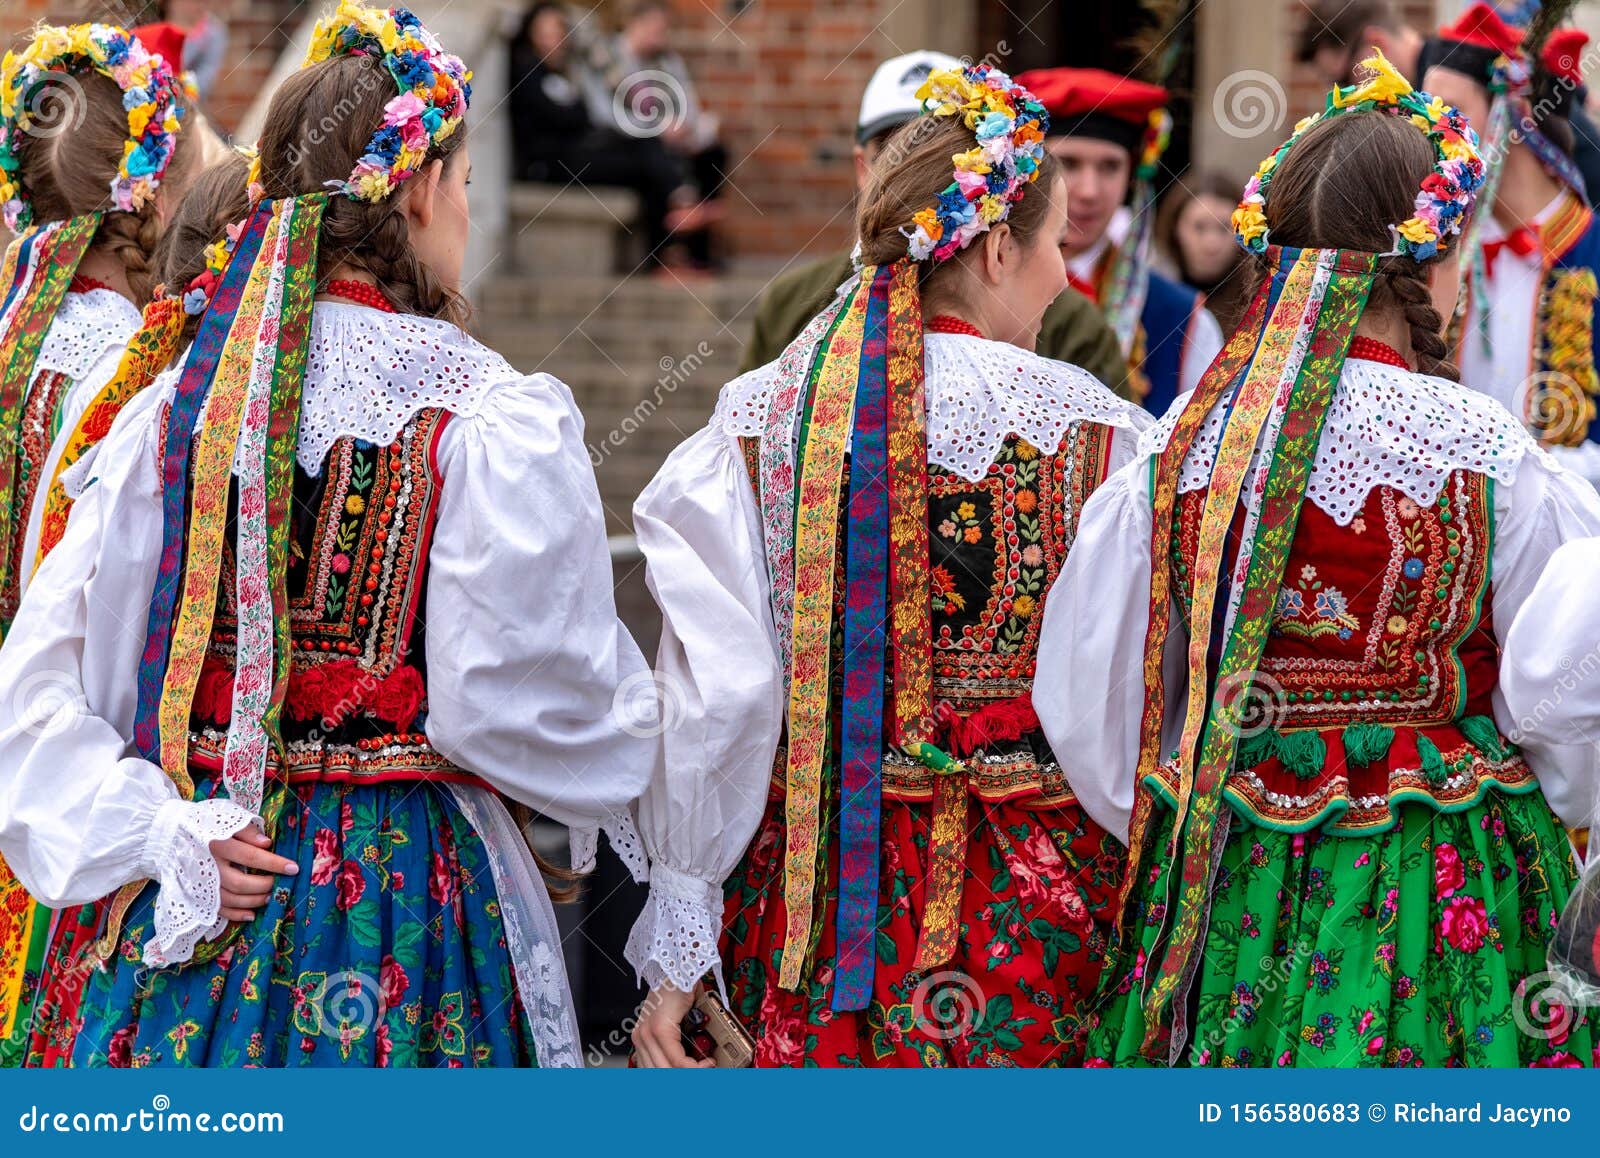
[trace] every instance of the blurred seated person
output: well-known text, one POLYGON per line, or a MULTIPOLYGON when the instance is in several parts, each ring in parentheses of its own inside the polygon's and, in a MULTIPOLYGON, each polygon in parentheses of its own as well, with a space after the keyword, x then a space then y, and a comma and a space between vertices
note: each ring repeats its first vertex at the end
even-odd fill
POLYGON ((639 196, 650 264, 658 264, 663 247, 675 229, 692 229, 704 223, 688 208, 675 209, 675 203, 695 201, 677 160, 657 138, 629 136, 593 123, 585 97, 586 88, 596 83, 570 49, 571 23, 563 5, 545 0, 530 8, 511 46, 510 102, 513 138, 513 172, 516 180, 562 185, 607 186, 630 189, 639 196))
POLYGON ((1169 188, 1158 209, 1154 235, 1162 271, 1201 293, 1224 334, 1231 333, 1242 316, 1249 288, 1253 288, 1253 274, 1246 268, 1246 254, 1236 241, 1230 219, 1245 183, 1212 170, 1191 170, 1169 188))
MULTIPOLYGON (((628 7, 621 32, 602 46, 596 56, 604 78, 604 109, 594 111, 597 119, 630 136, 655 136, 682 162, 698 194, 701 214, 708 224, 721 218, 720 196, 728 165, 728 152, 719 140, 719 119, 704 108, 683 58, 670 47, 670 6, 661 0, 639 0, 628 7)), ((702 229, 683 236, 694 264, 705 269, 712 264, 710 230, 702 229)))
MULTIPOLYGON (((740 366, 741 373, 775 360, 853 272, 850 252, 844 251, 787 271, 771 283, 758 305, 740 366)), ((896 57, 880 64, 866 88, 858 116, 853 154, 857 191, 865 190, 884 143, 899 127, 920 115, 917 90, 935 69, 962 69, 962 62, 945 54, 923 50, 896 57)), ((1036 348, 1038 354, 1080 366, 1126 398, 1128 369, 1115 336, 1093 301, 1069 287, 1046 310, 1036 348)))

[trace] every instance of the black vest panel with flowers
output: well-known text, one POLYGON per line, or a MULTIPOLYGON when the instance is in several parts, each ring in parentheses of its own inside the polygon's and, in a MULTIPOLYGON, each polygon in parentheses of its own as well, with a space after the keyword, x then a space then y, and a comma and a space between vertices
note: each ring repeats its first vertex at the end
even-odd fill
MULTIPOLYGON (((944 730, 936 740, 959 754, 969 766, 971 791, 984 799, 1056 804, 1074 797, 1033 713, 1031 699, 1044 601, 1067 556, 1084 502, 1105 477, 1111 430, 1097 423, 1078 422, 1070 424, 1056 453, 1047 455, 1020 437, 1010 435, 982 478, 975 482, 931 463, 928 468, 928 517, 930 550, 933 701, 944 730)), ((886 748, 882 770, 883 793, 894 800, 931 801, 934 773, 895 748, 886 748)), ((833 654, 842 653, 843 573, 836 576, 833 654)), ((756 478, 756 439, 742 439, 752 479, 756 478)), ((835 673, 833 735, 839 735, 838 707, 844 687, 835 673)), ((780 748, 774 774, 780 783, 785 770, 784 751, 780 748)), ((848 517, 841 519, 841 543, 849 533, 848 517)), ((831 760, 836 779, 838 753, 831 760)))
MULTIPOLYGON (((1537 781, 1516 748, 1499 733, 1491 715, 1500 657, 1492 620, 1493 480, 1460 469, 1449 476, 1434 504, 1422 506, 1392 487, 1375 487, 1346 527, 1309 502, 1303 504, 1251 698, 1240 704, 1240 744, 1225 792, 1237 813, 1255 823, 1291 832, 1318 828, 1352 834, 1382 831, 1396 823, 1400 803, 1419 800, 1445 812, 1470 807, 1492 787, 1509 792, 1533 791, 1537 781)), ((1171 554, 1181 611, 1189 618, 1189 564, 1196 556, 1204 489, 1183 495, 1171 554)), ((1177 786, 1175 766, 1164 764, 1151 785, 1171 799, 1177 786)))
MULTIPOLYGON (((425 604, 429 546, 439 503, 439 477, 433 451, 450 414, 437 407, 417 411, 387 447, 345 436, 334 443, 318 477, 296 466, 287 562, 293 662, 280 726, 289 759, 286 770, 271 756, 269 774, 294 782, 373 782, 430 780, 476 782, 430 746, 426 733, 425 604)), ((238 499, 236 479, 230 496, 228 550, 224 555, 212 633, 191 716, 190 759, 199 771, 220 770, 231 708, 237 625, 233 531, 238 499)))

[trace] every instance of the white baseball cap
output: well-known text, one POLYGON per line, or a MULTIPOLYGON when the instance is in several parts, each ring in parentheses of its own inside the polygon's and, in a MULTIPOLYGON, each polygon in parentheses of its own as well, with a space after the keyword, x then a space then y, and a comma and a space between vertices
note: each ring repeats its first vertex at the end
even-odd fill
POLYGON ((887 60, 876 69, 864 93, 857 124, 856 140, 860 144, 919 115, 922 107, 914 94, 933 70, 946 69, 961 70, 963 62, 946 54, 928 50, 919 50, 887 60))

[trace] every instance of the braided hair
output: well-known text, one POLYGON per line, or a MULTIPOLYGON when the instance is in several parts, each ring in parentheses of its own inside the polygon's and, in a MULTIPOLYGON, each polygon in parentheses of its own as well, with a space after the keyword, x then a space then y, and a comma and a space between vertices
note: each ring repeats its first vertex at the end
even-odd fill
MULTIPOLYGON (((375 126, 383 124, 385 105, 395 96, 395 82, 378 59, 360 55, 333 58, 302 70, 287 79, 272 98, 259 146, 262 192, 272 200, 322 191, 329 182, 344 182, 366 148, 375 126)), ((368 203, 337 195, 330 197, 321 228, 318 269, 319 284, 341 266, 357 268, 371 275, 384 295, 403 312, 444 319, 463 326, 471 313, 464 297, 445 285, 415 252, 410 242, 402 189, 382 202, 368 203)), ((462 130, 431 146, 422 165, 439 159, 448 165, 466 137, 462 130)))
MULTIPOLYGON (((1327 118, 1312 128, 1285 156, 1273 176, 1273 193, 1265 210, 1273 243, 1300 248, 1335 248, 1374 253, 1386 252, 1394 244, 1388 225, 1410 218, 1419 185, 1434 169, 1434 151, 1422 133, 1410 121, 1373 110, 1327 118)), ((1366 312, 1404 320, 1419 372, 1458 380, 1444 336, 1446 320, 1434 305, 1428 277, 1433 267, 1456 259, 1457 246, 1420 263, 1406 254, 1381 258, 1366 312)))

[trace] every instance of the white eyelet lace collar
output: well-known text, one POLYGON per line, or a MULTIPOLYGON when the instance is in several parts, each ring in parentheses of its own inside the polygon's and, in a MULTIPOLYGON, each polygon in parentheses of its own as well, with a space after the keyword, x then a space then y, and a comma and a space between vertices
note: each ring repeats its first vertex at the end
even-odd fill
MULTIPOLYGON (((1322 432, 1306 496, 1340 525, 1348 525, 1375 486, 1391 486, 1425 507, 1435 501, 1449 474, 1464 468, 1508 484, 1514 481, 1520 462, 1530 452, 1543 453, 1518 419, 1496 401, 1461 384, 1364 359, 1346 360, 1322 432)), ((1208 486, 1223 425, 1223 409, 1220 405, 1207 418, 1181 468, 1180 494, 1208 486)), ((1141 436, 1137 454, 1141 461, 1165 449, 1187 395, 1141 436)))
POLYGON ((298 462, 309 474, 317 475, 335 440, 349 435, 381 446, 392 443, 403 425, 420 409, 437 406, 463 417, 475 415, 487 394, 498 384, 524 377, 501 356, 448 322, 413 315, 393 314, 363 306, 319 301, 314 307, 306 372, 304 379, 298 450, 298 462))
MULTIPOLYGON (((1085 370, 1011 345, 962 334, 932 332, 924 334, 924 368, 929 462, 975 482, 983 477, 1009 435, 1019 435, 1047 454, 1056 452, 1070 424, 1089 421, 1139 432, 1150 422, 1145 410, 1117 396, 1085 370)), ((713 420, 731 434, 755 438, 762 434, 776 381, 777 361, 737 377, 723 388, 713 420)))
POLYGON ((83 293, 69 292, 64 294, 43 340, 34 368, 35 374, 47 371, 61 373, 74 382, 82 380, 94 364, 109 351, 122 349, 141 326, 142 313, 130 300, 110 289, 94 289, 83 293))

